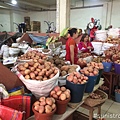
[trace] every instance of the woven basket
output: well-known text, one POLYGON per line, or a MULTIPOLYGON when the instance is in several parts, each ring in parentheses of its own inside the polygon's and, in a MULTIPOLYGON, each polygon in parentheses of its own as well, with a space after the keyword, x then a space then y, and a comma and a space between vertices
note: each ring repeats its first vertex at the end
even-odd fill
POLYGON ((108 95, 104 92, 100 90, 96 90, 95 93, 99 94, 99 96, 100 94, 103 99, 93 99, 89 97, 85 99, 85 100, 84 104, 89 105, 87 106, 93 107, 103 103, 108 99, 108 95))

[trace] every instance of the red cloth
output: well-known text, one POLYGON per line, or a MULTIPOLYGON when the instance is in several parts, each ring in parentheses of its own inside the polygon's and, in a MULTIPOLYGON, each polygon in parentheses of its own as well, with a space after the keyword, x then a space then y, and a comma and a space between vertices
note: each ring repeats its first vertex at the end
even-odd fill
POLYGON ((78 45, 79 50, 80 50, 85 53, 88 52, 89 54, 90 50, 86 47, 93 47, 91 43, 92 42, 87 42, 87 45, 84 44, 84 42, 80 42, 78 45), (86 48, 84 49, 82 51, 82 48, 86 48))
POLYGON ((26 119, 30 116, 30 112, 31 98, 28 96, 16 95, 18 96, 12 96, 7 99, 2 99, 1 104, 2 105, 6 106, 15 110, 23 112, 24 111, 25 111, 25 115, 24 113, 23 118, 25 120, 26 119))
POLYGON ((1 105, 0 106, 0 118, 3 120, 22 120, 23 113, 20 111, 18 111, 14 109, 1 105))
POLYGON ((70 45, 74 45, 74 64, 76 64, 78 60, 77 54, 78 56, 78 50, 77 46, 75 42, 75 39, 74 41, 72 37, 69 37, 66 43, 66 57, 65 55, 66 60, 71 62, 72 64, 70 54, 70 45))

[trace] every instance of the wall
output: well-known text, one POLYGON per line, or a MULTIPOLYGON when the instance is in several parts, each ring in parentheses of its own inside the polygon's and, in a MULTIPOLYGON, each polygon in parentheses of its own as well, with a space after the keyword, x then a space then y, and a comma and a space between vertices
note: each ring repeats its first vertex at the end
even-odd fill
MULTIPOLYGON (((70 24, 71 27, 78 27, 84 29, 85 29, 88 22, 90 22, 91 17, 93 17, 97 19, 100 19, 100 21, 102 25, 103 29, 111 24, 112 24, 114 28, 117 27, 119 27, 120 15, 119 17, 120 5, 120 0, 113 0, 113 3, 112 0, 84 0, 84 4, 82 1, 77 1, 79 2, 72 3, 72 7, 78 7, 78 9, 71 9, 70 24), (95 5, 104 5, 98 7, 95 5), (83 8, 83 6, 86 7, 87 5, 87 8, 83 8), (90 7, 91 6, 93 7, 90 7)), ((16 12, 4 10, 0 10, 0 24, 1 22, 4 26, 4 28, 3 29, 0 25, 0 31, 5 31, 3 30, 10 31, 16 31, 16 27, 17 26, 13 25, 13 22, 19 23, 23 22, 24 18, 24 16, 30 16, 32 22, 33 21, 40 21, 41 23, 41 32, 46 32, 46 29, 48 29, 48 27, 46 23, 44 23, 45 19, 47 21, 54 22, 55 26, 56 24, 56 12, 54 11, 36 12, 16 12)))
POLYGON ((30 16, 30 21, 40 21, 41 23, 41 32, 46 32, 46 29, 48 29, 48 27, 46 23, 43 21, 47 21, 54 22, 55 26, 56 24, 56 12, 54 11, 48 11, 44 12, 29 12, 23 15, 28 16, 30 16))
POLYGON ((0 31, 11 31, 10 28, 10 11, 4 10, 1 9, 0 12, 0 24, 4 25, 3 26, 2 28, 0 25, 0 31))

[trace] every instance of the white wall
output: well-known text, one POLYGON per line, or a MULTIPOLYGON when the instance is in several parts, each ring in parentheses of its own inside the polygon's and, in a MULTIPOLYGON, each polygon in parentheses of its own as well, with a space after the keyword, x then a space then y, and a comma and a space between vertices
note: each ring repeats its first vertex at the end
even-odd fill
POLYGON ((30 16, 30 21, 40 21, 41 23, 41 32, 46 32, 46 29, 48 29, 48 27, 46 23, 43 21, 47 21, 54 22, 56 25, 56 12, 54 11, 48 11, 44 12, 29 12, 23 15, 28 16, 30 16))
MULTIPOLYGON (((73 27, 78 27, 84 29, 85 29, 88 22, 90 22, 91 17, 93 17, 96 19, 100 19, 100 21, 102 25, 103 29, 111 24, 112 24, 114 28, 116 27, 120 27, 119 20, 120 22, 120 17, 119 13, 120 9, 120 0, 113 0, 113 3, 111 2, 112 0, 84 0, 84 6, 88 6, 101 5, 103 4, 103 8, 102 6, 100 7, 84 8, 76 9, 72 9, 70 13, 71 13, 70 22, 70 26, 73 27)), ((8 31, 13 30, 11 31, 16 31, 16 26, 12 24, 14 22, 19 23, 23 22, 25 16, 29 16, 31 21, 40 21, 41 23, 41 32, 46 32, 46 29, 48 29, 48 27, 46 23, 44 23, 45 19, 47 21, 54 22, 56 26, 56 12, 54 11, 36 12, 26 12, 28 13, 22 12, 15 12, 4 10, 0 10, 0 24, 1 22, 4 26, 3 29, 0 25, 0 31, 4 31, 4 30, 8 31)), ((76 6, 77 7, 83 7, 83 2, 81 1, 79 1, 75 3, 72 3, 72 7, 76 6)))
POLYGON ((82 28, 84 30, 89 22, 91 22, 91 19, 92 17, 96 19, 100 19, 101 21, 102 17, 102 7, 97 7, 93 8, 87 8, 71 10, 70 25, 72 27, 82 28))
POLYGON ((10 31, 10 11, 4 10, 0 10, 0 24, 4 25, 3 26, 2 28, 0 25, 0 31, 10 31))

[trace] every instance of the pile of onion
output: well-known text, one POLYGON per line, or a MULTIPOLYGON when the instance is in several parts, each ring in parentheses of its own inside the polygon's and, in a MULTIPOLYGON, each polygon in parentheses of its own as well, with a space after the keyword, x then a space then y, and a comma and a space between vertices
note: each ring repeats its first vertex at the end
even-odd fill
POLYGON ((56 109, 55 99, 51 97, 46 97, 48 98, 44 97, 41 97, 38 102, 37 100, 33 105, 33 108, 38 112, 42 114, 45 113, 50 113, 55 109, 56 109))
POLYGON ((57 100, 61 100, 62 101, 70 98, 70 90, 65 88, 65 87, 62 86, 62 87, 57 86, 55 87, 54 88, 50 93, 50 96, 56 99, 57 100))
POLYGON ((103 64, 101 63, 91 62, 86 65, 89 67, 91 66, 98 69, 99 70, 104 69, 103 64))
POLYGON ((87 76, 94 76, 98 75, 99 72, 98 69, 92 66, 88 66, 90 67, 85 67, 79 71, 81 72, 81 73, 87 76))
POLYGON ((26 52, 28 53, 22 55, 19 57, 17 58, 20 60, 26 60, 35 59, 33 60, 37 59, 35 60, 42 59, 46 59, 47 58, 46 55, 45 55, 38 51, 34 50, 30 51, 26 52))
POLYGON ((44 81, 45 80, 51 79, 52 78, 58 73, 58 69, 56 67, 55 68, 53 64, 50 63, 52 62, 48 62, 44 60, 40 59, 32 61, 31 61, 21 64, 20 63, 17 67, 17 69, 25 78, 25 79, 40 80, 44 81))
POLYGON ((87 77, 83 74, 78 73, 80 72, 74 72, 68 75, 70 76, 67 76, 67 80, 74 83, 75 84, 83 84, 87 82, 88 78, 89 77, 87 77))

